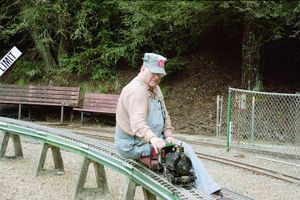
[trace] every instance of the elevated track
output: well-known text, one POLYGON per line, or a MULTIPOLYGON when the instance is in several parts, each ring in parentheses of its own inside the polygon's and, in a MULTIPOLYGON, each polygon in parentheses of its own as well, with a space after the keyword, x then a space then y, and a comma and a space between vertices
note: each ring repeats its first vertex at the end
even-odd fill
MULTIPOLYGON (((151 194, 144 198, 154 200, 157 196, 159 199, 182 200, 205 199, 211 199, 211 197, 200 190, 193 188, 188 190, 171 184, 160 175, 146 168, 138 162, 124 158, 117 153, 115 148, 109 143, 106 141, 112 141, 112 136, 101 137, 91 134, 84 135, 73 132, 70 130, 61 129, 14 119, 0 117, 0 131, 3 131, 4 136, 8 134, 28 137, 42 142, 42 143, 83 155, 86 158, 103 166, 108 167, 128 177, 129 181, 127 193, 123 199, 129 200, 135 197, 130 193, 133 191, 130 185, 140 186, 149 194, 151 194)), ((250 198, 226 189, 222 189, 226 200, 232 200, 236 199, 245 200, 250 198)), ((1 149, 0 156, 4 156, 5 152, 5 148, 2 144, 1 149)), ((76 199, 76 194, 74 194, 74 198, 76 199)))
MULTIPOLYGON (((230 165, 229 166, 238 168, 259 174, 265 176, 271 177, 277 179, 291 183, 300 185, 300 178, 283 173, 272 170, 257 166, 252 165, 245 163, 232 160, 226 158, 222 158, 217 156, 198 152, 196 150, 196 154, 197 154, 199 158, 208 160, 226 165, 230 165)), ((113 136, 113 132, 112 132, 108 130, 104 134, 104 132, 97 130, 97 134, 89 133, 89 136, 94 138, 111 142, 113 142, 114 138, 113 136)), ((215 144, 207 142, 190 140, 178 137, 180 139, 187 142, 188 144, 192 144, 202 146, 212 146, 218 148, 224 148, 224 145, 219 144, 215 144)), ((92 131, 96 131, 95 130, 88 128, 88 130, 92 131)), ((78 129, 84 130, 84 128, 80 128, 78 129)), ((79 132, 76 134, 84 134, 79 132)))
MULTIPOLYGON (((124 158, 118 154, 113 146, 102 141, 92 138, 57 129, 24 121, 0 117, 0 130, 7 134, 19 135, 28 137, 56 147, 76 153, 78 153, 106 167, 108 167, 126 176, 136 184, 141 186, 146 190, 160 199, 173 200, 211 199, 210 197, 201 191, 196 189, 187 190, 183 188, 174 186, 159 175, 146 168, 137 162, 124 158)), ((4 148, 1 148, 1 155, 3 156, 5 152, 3 153, 4 148)), ((153 196, 149 195, 153 198, 153 196)))

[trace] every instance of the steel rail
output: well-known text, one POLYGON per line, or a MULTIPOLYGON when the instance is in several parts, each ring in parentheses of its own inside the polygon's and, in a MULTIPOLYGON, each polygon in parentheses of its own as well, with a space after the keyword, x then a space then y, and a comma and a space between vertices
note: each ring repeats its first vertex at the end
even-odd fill
MULTIPOLYGON (((244 151, 252 153, 256 153, 264 155, 271 155, 275 153, 276 153, 276 156, 280 158, 284 158, 288 157, 294 159, 300 159, 300 156, 298 155, 285 153, 283 152, 272 152, 271 150, 263 149, 254 149, 240 146, 239 148, 244 151)), ((209 142, 210 141, 197 141, 191 140, 181 136, 182 135, 178 134, 176 136, 177 138, 190 144, 197 145, 201 145, 214 147, 221 148, 225 148, 226 145, 225 144, 209 142)), ((89 135, 92 137, 96 137, 96 139, 100 132, 101 133, 105 134, 109 133, 109 135, 113 135, 115 133, 111 130, 104 129, 99 131, 99 129, 88 127, 83 127, 79 126, 75 128, 78 130, 86 130, 94 132, 97 132, 97 134, 93 134, 89 133, 89 135)), ((106 137, 111 137, 113 141, 113 136, 103 136, 106 137)), ((69 129, 69 130, 74 128, 66 128, 69 129)), ((55 124, 59 126, 61 124, 55 124)))
POLYGON ((193 199, 210 199, 210 197, 198 190, 194 189, 190 190, 190 191, 183 188, 177 187, 171 184, 160 176, 135 161, 126 159, 119 155, 111 145, 91 138, 58 129, 19 120, 0 117, 0 130, 10 133, 24 136, 50 144, 69 151, 83 155, 128 177, 161 199, 174 200, 180 199, 184 200, 193 199))
MULTIPOLYGON (((237 161, 219 157, 207 154, 196 152, 196 153, 200 158, 224 164, 242 169, 260 174, 288 182, 296 184, 300 184, 300 178, 295 177, 290 175, 278 172, 268 169, 260 167, 237 161)), ((103 132, 98 131, 98 134, 89 134, 90 137, 112 142, 114 139, 112 135, 102 135, 103 132)), ((195 141, 184 139, 187 143, 197 145, 210 145, 211 143, 195 141)), ((224 145, 212 144, 212 146, 219 147, 221 146, 224 147, 224 145)), ((75 133, 78 134, 83 134, 81 133, 75 133)), ((181 139, 180 136, 179 139, 181 139)))
POLYGON ((299 178, 285 174, 271 170, 264 168, 248 164, 240 162, 233 160, 223 158, 206 154, 200 153, 197 152, 196 155, 201 158, 204 159, 220 163, 240 168, 245 170, 254 172, 259 174, 264 175, 271 177, 288 182, 296 184, 300 184, 300 178, 299 178))

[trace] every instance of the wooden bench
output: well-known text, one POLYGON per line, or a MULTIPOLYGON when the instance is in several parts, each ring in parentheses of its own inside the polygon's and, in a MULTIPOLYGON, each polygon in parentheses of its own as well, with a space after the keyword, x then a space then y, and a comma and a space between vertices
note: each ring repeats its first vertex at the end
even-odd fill
MULTIPOLYGON (((21 113, 22 105, 29 105, 52 106, 61 106, 61 124, 63 122, 64 107, 78 107, 79 103, 79 95, 80 87, 69 87, 47 86, 36 86, 32 85, 24 86, 5 84, 0 84, 0 104, 18 104, 19 106, 18 119, 21 119, 21 113)), ((29 120, 30 118, 30 113, 31 113, 29 108, 29 120)))
POLYGON ((111 94, 90 93, 85 93, 83 104, 82 108, 74 108, 73 110, 82 112, 81 113, 81 126, 83 123, 84 114, 85 112, 92 113, 98 113, 102 114, 111 115, 112 116, 116 114, 116 110, 119 97, 119 95, 111 94))

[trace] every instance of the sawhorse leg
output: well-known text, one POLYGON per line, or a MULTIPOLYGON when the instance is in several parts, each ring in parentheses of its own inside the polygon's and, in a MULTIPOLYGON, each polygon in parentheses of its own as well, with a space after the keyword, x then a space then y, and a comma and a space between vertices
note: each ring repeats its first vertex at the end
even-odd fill
POLYGON ((62 158, 60 150, 60 148, 56 147, 46 143, 43 143, 42 149, 41 149, 36 166, 34 170, 34 174, 36 177, 40 175, 40 174, 43 169, 46 159, 48 148, 51 148, 53 157, 54 164, 54 168, 61 172, 64 172, 64 167, 62 158))
POLYGON ((4 157, 6 152, 9 140, 10 136, 11 137, 13 141, 13 145, 15 153, 15 156, 13 157, 23 157, 23 153, 20 138, 20 136, 18 135, 6 132, 5 132, 2 139, 0 153, 0 157, 4 157))
POLYGON ((83 192, 85 190, 84 185, 85 184, 88 171, 89 167, 90 164, 93 163, 95 171, 97 187, 95 188, 91 188, 90 191, 97 192, 103 194, 107 193, 108 192, 108 188, 106 175, 104 166, 103 165, 93 161, 90 159, 86 157, 84 157, 82 163, 79 173, 78 178, 76 182, 74 194, 73 195, 73 199, 75 199, 79 198, 79 193, 83 192))
MULTIPOLYGON (((123 198, 125 200, 134 200, 135 193, 137 185, 138 187, 139 185, 130 178, 128 178, 128 184, 126 188, 125 194, 123 198)), ((141 189, 143 189, 144 199, 147 200, 155 200, 157 199, 156 196, 144 188, 141 189)))

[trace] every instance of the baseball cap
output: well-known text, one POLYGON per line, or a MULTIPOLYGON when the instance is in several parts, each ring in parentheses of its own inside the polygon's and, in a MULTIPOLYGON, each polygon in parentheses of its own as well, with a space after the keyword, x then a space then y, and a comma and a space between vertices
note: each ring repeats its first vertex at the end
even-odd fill
POLYGON ((166 75, 166 72, 164 68, 165 64, 165 63, 167 60, 168 59, 158 54, 154 53, 145 53, 143 59, 143 65, 149 69, 152 73, 156 73, 166 75))

